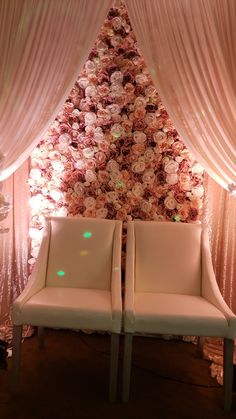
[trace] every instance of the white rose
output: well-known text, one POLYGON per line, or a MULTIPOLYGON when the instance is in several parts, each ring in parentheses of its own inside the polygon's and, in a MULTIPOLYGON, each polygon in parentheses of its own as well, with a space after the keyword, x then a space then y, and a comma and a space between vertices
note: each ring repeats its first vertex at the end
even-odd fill
POLYGON ((56 202, 58 202, 63 199, 63 194, 60 190, 56 189, 55 189, 51 191, 50 194, 51 198, 56 202))
POLYGON ((62 133, 59 137, 59 141, 64 144, 70 144, 71 140, 71 138, 69 134, 65 133, 63 135, 62 133))
POLYGON ((193 164, 192 169, 192 173, 201 174, 204 172, 204 168, 198 163, 197 162, 193 164))
POLYGON ((40 179, 41 177, 41 172, 40 170, 35 168, 36 169, 31 169, 30 174, 30 178, 36 180, 40 179))
POLYGON ((177 172, 179 168, 179 163, 178 165, 177 161, 171 160, 169 162, 165 164, 164 169, 166 173, 170 174, 177 173, 177 172))
POLYGON ((90 147, 86 147, 88 148, 83 149, 83 153, 84 157, 88 159, 93 157, 94 155, 94 149, 90 147))
POLYGON ((166 177, 166 182, 171 185, 173 185, 177 183, 178 181, 178 175, 176 174, 168 174, 166 177))
POLYGON ((116 71, 112 73, 110 77, 111 84, 112 83, 122 83, 123 79, 123 75, 121 71, 116 71))
POLYGON ((92 125, 96 123, 96 118, 97 120, 96 114, 93 112, 87 112, 85 115, 85 125, 92 125))
POLYGON ((87 89, 85 88, 89 85, 89 81, 86 77, 82 77, 78 79, 77 82, 79 86, 83 89, 87 89))
POLYGON ((201 198, 202 197, 204 193, 204 189, 203 186, 199 185, 201 186, 193 187, 191 191, 192 193, 192 195, 196 196, 201 198))

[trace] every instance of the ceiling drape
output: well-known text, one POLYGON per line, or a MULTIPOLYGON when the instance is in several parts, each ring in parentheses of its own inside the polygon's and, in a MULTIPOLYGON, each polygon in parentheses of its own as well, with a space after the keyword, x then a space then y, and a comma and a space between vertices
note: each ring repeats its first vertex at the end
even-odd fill
POLYGON ((126 0, 128 11, 141 51, 165 106, 178 132, 193 155, 213 179, 226 189, 236 194, 236 24, 236 1, 232 0, 126 0))
POLYGON ((55 118, 66 99, 90 51, 111 4, 111 0, 0 0, 0 55, 1 59, 0 70, 0 181, 5 179, 9 176, 27 159, 46 131, 49 125, 55 118))

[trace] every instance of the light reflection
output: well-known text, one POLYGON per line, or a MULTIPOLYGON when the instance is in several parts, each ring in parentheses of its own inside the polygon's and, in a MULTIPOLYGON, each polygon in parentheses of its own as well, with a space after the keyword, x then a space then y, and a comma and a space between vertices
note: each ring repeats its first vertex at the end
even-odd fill
POLYGON ((80 256, 87 256, 88 255, 88 251, 84 250, 83 250, 81 251, 80 252, 80 256))
POLYGON ((90 232, 85 232, 83 235, 84 238, 90 238, 92 235, 92 233, 90 232))
POLYGON ((57 273, 58 276, 61 277, 65 275, 65 272, 63 270, 59 270, 57 273))

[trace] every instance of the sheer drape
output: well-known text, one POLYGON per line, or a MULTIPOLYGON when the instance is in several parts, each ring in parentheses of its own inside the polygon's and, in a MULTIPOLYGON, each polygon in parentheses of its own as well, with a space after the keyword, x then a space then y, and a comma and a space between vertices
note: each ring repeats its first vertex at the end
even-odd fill
POLYGON ((1 181, 11 174, 25 161, 46 131, 48 126, 55 118, 66 99, 89 52, 108 11, 111 0, 0 0, 0 53, 1 59, 0 74, 0 161, 3 154, 1 181))
POLYGON ((236 36, 236 4, 235 0, 130 0, 126 0, 129 15, 140 47, 147 64, 169 114, 177 130, 194 156, 210 175, 222 186, 227 189, 229 185, 236 184, 236 36))

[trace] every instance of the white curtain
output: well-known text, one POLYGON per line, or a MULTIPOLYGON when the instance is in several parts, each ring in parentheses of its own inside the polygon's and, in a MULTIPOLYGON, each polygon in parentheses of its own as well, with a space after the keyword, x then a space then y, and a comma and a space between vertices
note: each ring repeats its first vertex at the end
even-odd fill
POLYGON ((126 0, 129 15, 142 53, 166 108, 177 130, 193 155, 205 169, 220 185, 236 194, 236 23, 236 0, 126 0))
POLYGON ((111 0, 0 0, 0 125, 0 160, 1 166, 0 181, 5 179, 9 176, 25 161, 46 131, 49 125, 55 118, 66 99, 92 47, 93 43, 109 9, 111 0))

